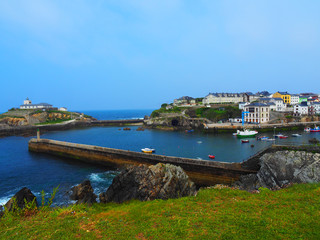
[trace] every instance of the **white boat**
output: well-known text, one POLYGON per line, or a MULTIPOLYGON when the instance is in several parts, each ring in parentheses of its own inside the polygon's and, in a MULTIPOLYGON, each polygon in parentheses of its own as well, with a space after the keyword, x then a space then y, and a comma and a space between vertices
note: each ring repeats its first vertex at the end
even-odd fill
POLYGON ((253 131, 246 129, 243 131, 237 130, 236 136, 239 138, 255 137, 258 133, 257 131, 253 131))
POLYGON ((300 137, 302 135, 300 134, 292 134, 292 137, 300 137))
POLYGON ((311 128, 309 127, 307 127, 303 130, 306 132, 310 132, 311 128))
POLYGON ((269 138, 264 141, 275 141, 275 138, 269 138))
POLYGON ((148 148, 145 148, 141 149, 142 152, 147 153, 151 153, 155 152, 155 149, 148 148))

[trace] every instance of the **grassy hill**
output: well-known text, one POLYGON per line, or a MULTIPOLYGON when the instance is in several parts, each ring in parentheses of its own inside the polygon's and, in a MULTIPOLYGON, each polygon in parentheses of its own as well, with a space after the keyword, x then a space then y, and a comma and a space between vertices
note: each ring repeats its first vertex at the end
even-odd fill
POLYGON ((158 200, 147 202, 131 201, 124 204, 95 204, 91 207, 84 205, 77 205, 36 212, 28 211, 22 216, 7 215, 0 220, 0 239, 7 239, 107 239, 320 239, 320 184, 299 184, 277 191, 271 191, 267 189, 261 189, 260 193, 252 193, 218 186, 214 188, 200 190, 197 196, 178 199, 165 200, 158 200))

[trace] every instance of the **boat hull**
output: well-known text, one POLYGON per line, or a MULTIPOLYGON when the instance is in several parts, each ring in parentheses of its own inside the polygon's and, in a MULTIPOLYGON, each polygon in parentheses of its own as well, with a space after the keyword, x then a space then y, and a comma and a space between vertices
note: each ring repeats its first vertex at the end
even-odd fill
POLYGON ((258 134, 243 135, 237 134, 236 136, 239 138, 249 138, 254 137, 258 134))

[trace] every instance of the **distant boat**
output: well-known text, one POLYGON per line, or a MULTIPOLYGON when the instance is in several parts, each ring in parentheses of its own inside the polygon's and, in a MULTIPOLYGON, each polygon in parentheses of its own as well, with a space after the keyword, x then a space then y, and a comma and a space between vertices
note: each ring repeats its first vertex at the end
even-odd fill
POLYGON ((267 139, 265 140, 267 141, 275 141, 275 138, 269 138, 267 139))
POLYGON ((244 131, 237 130, 236 136, 239 138, 255 137, 258 133, 257 131, 253 131, 245 129, 244 131))
POLYGON ((185 130, 186 133, 190 133, 195 131, 192 129, 188 130, 185 130))
POLYGON ((295 137, 300 137, 302 135, 300 134, 299 134, 295 133, 297 134, 293 134, 290 136, 295 137))
POLYGON ((215 156, 213 155, 209 155, 207 156, 211 159, 215 159, 215 156))
POLYGON ((304 129, 305 132, 310 132, 311 128, 309 127, 305 128, 304 129))
POLYGON ((248 139, 244 139, 240 141, 243 143, 249 143, 249 140, 248 139))
POLYGON ((310 132, 320 132, 320 127, 319 126, 315 126, 315 128, 310 129, 310 132))
POLYGON ((265 141, 269 139, 269 138, 265 136, 261 136, 256 139, 258 140, 265 141))
POLYGON ((141 149, 142 152, 147 153, 151 153, 155 152, 155 149, 148 148, 145 148, 141 149))
POLYGON ((289 137, 287 136, 283 135, 278 137, 281 139, 285 139, 289 137))

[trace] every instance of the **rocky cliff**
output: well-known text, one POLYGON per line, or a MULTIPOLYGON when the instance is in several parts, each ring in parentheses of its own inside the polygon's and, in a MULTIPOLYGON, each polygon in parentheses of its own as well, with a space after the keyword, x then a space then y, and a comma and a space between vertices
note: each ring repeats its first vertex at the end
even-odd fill
MULTIPOLYGON (((82 114, 71 112, 55 111, 47 110, 49 111, 33 110, 23 110, 17 109, 19 110, 12 110, 0 115, 0 126, 1 124, 3 129, 6 125, 10 127, 15 126, 27 126, 31 125, 44 123, 48 123, 59 120, 64 121, 62 120, 80 119, 81 115, 82 114)), ((83 117, 82 120, 86 120, 87 118, 83 117)), ((91 119, 90 116, 88 119, 91 119)))
POLYGON ((166 199, 194 195, 196 194, 196 186, 188 177, 181 167, 179 167, 169 164, 160 164, 149 166, 144 165, 136 166, 132 166, 125 170, 115 177, 112 184, 105 193, 99 195, 100 202, 106 203, 107 202, 117 202, 119 203, 133 199, 137 199, 143 201, 158 199, 166 199))
POLYGON ((260 187, 265 187, 271 189, 278 189, 283 187, 289 184, 296 183, 309 183, 320 182, 320 154, 304 151, 287 151, 278 151, 269 153, 265 153, 260 159, 260 169, 256 175, 254 174, 243 176, 241 177, 240 181, 236 182, 234 185, 246 190, 256 190, 260 187))

